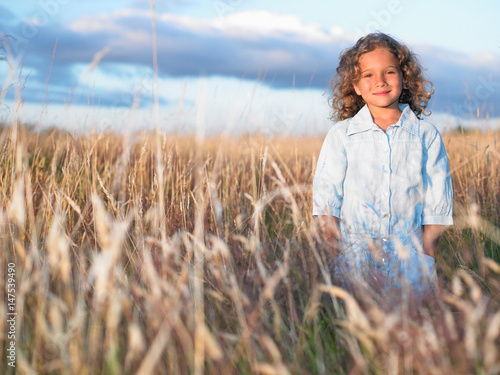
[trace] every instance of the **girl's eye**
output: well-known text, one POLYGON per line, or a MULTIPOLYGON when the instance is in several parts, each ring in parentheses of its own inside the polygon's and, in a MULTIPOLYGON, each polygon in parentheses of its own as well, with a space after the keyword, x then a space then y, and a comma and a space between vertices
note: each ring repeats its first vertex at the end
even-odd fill
POLYGON ((393 71, 389 71, 386 73, 390 74, 394 74, 397 72, 393 71))
POLYGON ((371 77, 373 75, 369 74, 365 74, 364 77, 367 78, 371 77))

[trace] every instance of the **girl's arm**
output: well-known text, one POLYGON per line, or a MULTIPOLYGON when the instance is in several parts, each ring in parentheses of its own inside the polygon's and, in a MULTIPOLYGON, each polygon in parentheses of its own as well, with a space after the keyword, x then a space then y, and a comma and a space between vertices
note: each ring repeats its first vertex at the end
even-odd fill
POLYGON ((334 256, 338 255, 340 234, 339 225, 339 220, 343 199, 343 188, 347 165, 347 156, 345 147, 341 139, 341 132, 338 126, 334 126, 328 133, 321 149, 316 168, 313 180, 313 216, 319 220, 319 231, 320 239, 330 251, 327 256, 334 256))
POLYGON ((423 242, 424 254, 425 254, 434 258, 437 251, 438 243, 441 235, 444 231, 445 227, 441 225, 423 225, 423 242))
POLYGON ((329 216, 340 217, 340 213, 343 199, 343 188, 347 165, 347 157, 345 148, 340 138, 338 127, 334 126, 327 134, 319 155, 313 181, 313 211, 312 213, 314 217, 329 216))
POLYGON ((423 245, 425 254, 434 257, 436 253, 439 239, 444 230, 444 226, 453 224, 452 210, 453 200, 453 191, 449 165, 443 141, 438 131, 434 127, 425 132, 426 144, 426 156, 424 160, 423 173, 423 178, 425 194, 424 196, 422 221, 423 227, 423 245))

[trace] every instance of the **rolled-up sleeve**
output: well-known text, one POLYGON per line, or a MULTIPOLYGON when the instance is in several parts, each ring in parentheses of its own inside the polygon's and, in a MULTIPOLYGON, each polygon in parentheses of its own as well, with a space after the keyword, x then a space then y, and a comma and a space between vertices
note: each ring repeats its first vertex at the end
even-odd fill
POLYGON ((453 195, 452 184, 448 160, 444 144, 437 129, 428 140, 428 145, 424 154, 423 173, 424 197, 422 216, 422 225, 453 225, 452 213, 453 195))
POLYGON ((319 156, 313 181, 313 216, 320 216, 324 215, 340 217, 340 213, 343 199, 343 188, 347 164, 346 150, 337 133, 336 128, 332 128, 327 135, 324 142, 319 156))

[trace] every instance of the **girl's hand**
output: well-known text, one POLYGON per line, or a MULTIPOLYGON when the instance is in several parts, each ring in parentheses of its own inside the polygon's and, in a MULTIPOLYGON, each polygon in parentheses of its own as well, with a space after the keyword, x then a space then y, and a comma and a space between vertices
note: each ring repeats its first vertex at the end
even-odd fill
POLYGON ((320 228, 320 237, 323 242, 331 246, 332 251, 330 255, 335 256, 339 255, 339 241, 340 237, 339 224, 339 218, 332 216, 320 216, 317 218, 321 221, 319 222, 320 228))
POLYGON ((439 239, 445 228, 444 226, 438 225, 423 225, 423 237, 422 235, 423 242, 424 254, 425 254, 434 258, 437 250, 439 239))

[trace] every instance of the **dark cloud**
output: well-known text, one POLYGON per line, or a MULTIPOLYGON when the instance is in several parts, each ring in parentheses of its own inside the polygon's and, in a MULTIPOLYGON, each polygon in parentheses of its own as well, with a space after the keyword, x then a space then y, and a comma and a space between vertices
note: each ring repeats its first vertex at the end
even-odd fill
MULTIPOLYGON (((221 75, 252 80, 260 79, 263 83, 277 88, 304 87, 324 89, 335 70, 340 52, 350 43, 347 39, 328 37, 321 39, 307 39, 294 32, 277 32, 259 35, 251 31, 234 33, 222 28, 217 28, 207 22, 196 24, 195 19, 183 24, 169 17, 167 21, 157 20, 159 74, 172 77, 221 75)), ((107 67, 107 74, 113 75, 112 64, 121 63, 152 66, 152 53, 151 18, 145 13, 124 12, 106 16, 84 17, 74 26, 52 23, 45 25, 31 26, 24 21, 13 22, 9 15, 0 17, 0 31, 18 37, 15 44, 22 54, 25 65, 37 73, 30 78, 43 87, 53 58, 51 84, 68 88, 77 85, 80 77, 75 76, 73 67, 77 64, 89 64, 96 53, 106 47, 111 48, 100 64, 107 67), (54 46, 57 42, 57 48, 53 59, 54 46)), ((500 102, 500 68, 498 62, 475 63, 466 55, 426 46, 420 55, 428 75, 435 85, 436 93, 431 103, 433 110, 447 110, 458 115, 464 115, 479 107, 495 110, 490 115, 500 115, 500 105, 495 106, 490 104, 500 102)), ((102 103, 116 103, 116 99, 107 99, 106 94, 116 98, 117 92, 111 89, 100 93, 102 103)), ((27 90, 27 100, 38 100, 40 95, 27 90)))

